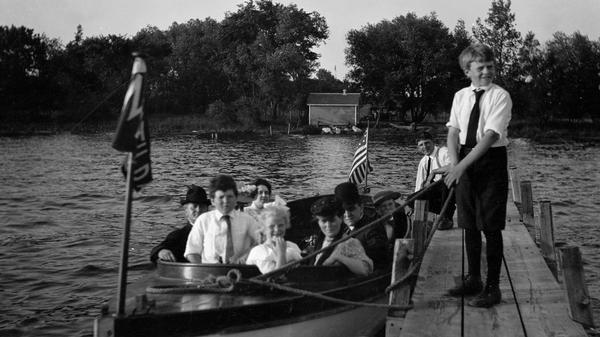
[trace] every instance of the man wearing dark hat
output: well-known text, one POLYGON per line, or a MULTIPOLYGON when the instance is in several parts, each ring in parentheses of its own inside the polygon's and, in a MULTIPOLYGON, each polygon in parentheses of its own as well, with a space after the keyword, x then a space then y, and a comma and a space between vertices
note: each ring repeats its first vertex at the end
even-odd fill
MULTIPOLYGON (((355 183, 345 182, 336 186, 334 193, 336 198, 341 202, 344 209, 344 222, 348 228, 346 234, 350 235, 354 232, 377 219, 376 214, 367 214, 355 183)), ((390 264, 387 255, 387 238, 385 228, 380 224, 372 228, 355 236, 361 243, 370 259, 373 261, 375 269, 385 268, 390 264)))
POLYGON ((181 205, 183 206, 187 223, 184 227, 175 230, 168 234, 165 240, 152 249, 150 258, 153 263, 156 263, 157 259, 174 262, 188 262, 184 255, 187 239, 194 223, 199 215, 207 211, 210 203, 204 188, 194 185, 188 187, 185 198, 180 201, 181 205))
POLYGON ((386 190, 376 193, 373 198, 373 201, 379 216, 389 215, 390 216, 384 224, 389 247, 390 245, 392 249, 396 238, 405 238, 410 237, 411 234, 409 229, 407 218, 405 211, 401 208, 397 210, 398 205, 395 200, 401 197, 401 193, 386 190))

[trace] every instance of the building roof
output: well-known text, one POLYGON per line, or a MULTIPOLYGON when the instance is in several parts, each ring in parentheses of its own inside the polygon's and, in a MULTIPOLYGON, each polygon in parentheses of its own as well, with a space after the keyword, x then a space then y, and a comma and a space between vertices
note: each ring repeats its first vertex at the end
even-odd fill
POLYGON ((359 106, 360 93, 309 93, 307 100, 307 105, 352 105, 359 106))

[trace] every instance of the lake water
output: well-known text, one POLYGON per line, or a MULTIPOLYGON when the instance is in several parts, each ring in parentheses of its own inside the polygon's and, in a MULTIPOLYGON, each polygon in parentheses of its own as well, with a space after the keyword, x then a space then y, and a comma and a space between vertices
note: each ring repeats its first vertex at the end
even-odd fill
MULTIPOLYGON (((124 156, 111 148, 111 134, 83 135, 59 134, 61 135, 17 138, 0 138, 0 307, 0 336, 90 336, 94 317, 98 315, 100 306, 116 292, 124 206, 124 181, 119 168, 124 156)), ((345 180, 360 136, 286 136, 215 141, 188 136, 152 138, 152 160, 154 180, 135 196, 133 204, 129 280, 138 278, 146 272, 150 249, 183 221, 179 200, 188 184, 207 185, 209 179, 219 173, 231 174, 240 183, 252 181, 256 177, 263 177, 272 182, 275 192, 289 200, 318 193, 331 193, 335 185, 345 180)), ((556 241, 579 246, 582 250, 588 287, 592 295, 596 317, 600 311, 600 279, 600 244, 597 239, 600 232, 600 176, 597 167, 600 162, 600 148, 578 144, 540 145, 518 139, 513 141, 509 150, 511 164, 517 165, 522 180, 532 180, 534 200, 550 200, 553 206, 556 241)), ((378 135, 376 130, 371 134, 370 157, 375 170, 368 180, 373 192, 386 186, 405 193, 412 191, 418 158, 414 145, 398 137, 378 135)))

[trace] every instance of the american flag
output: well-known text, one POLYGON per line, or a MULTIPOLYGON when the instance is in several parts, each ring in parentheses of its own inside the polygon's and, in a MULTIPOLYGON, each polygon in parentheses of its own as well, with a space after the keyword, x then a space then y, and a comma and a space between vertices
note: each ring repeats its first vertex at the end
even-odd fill
POLYGON ((368 127, 363 136, 355 153, 353 162, 351 170, 349 176, 349 181, 357 185, 359 184, 366 178, 367 174, 373 171, 373 169, 369 162, 368 157, 368 127))

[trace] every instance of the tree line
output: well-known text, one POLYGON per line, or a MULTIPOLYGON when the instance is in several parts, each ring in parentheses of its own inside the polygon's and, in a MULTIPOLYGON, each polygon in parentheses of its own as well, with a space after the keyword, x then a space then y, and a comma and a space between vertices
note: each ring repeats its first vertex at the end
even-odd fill
POLYGON ((313 49, 328 38, 329 31, 325 18, 316 12, 308 12, 293 5, 283 5, 266 0, 244 2, 218 22, 210 18, 173 24, 165 31, 149 25, 131 37, 116 35, 83 37, 83 28, 78 26, 73 40, 66 45, 26 27, 0 26, 0 120, 26 122, 76 122, 92 111, 94 119, 116 119, 131 71, 132 51, 144 53, 148 67, 145 110, 149 113, 198 114, 224 125, 248 125, 285 120, 291 112, 298 116, 306 111, 306 99, 309 92, 340 92, 344 89, 363 94, 362 104, 369 104, 377 111, 397 114, 407 122, 420 122, 429 115, 437 115, 449 109, 454 91, 468 84, 464 73, 458 66, 457 57, 464 47, 473 42, 486 43, 494 49, 497 60, 497 82, 512 93, 514 104, 513 114, 542 124, 558 118, 574 121, 588 118, 600 120, 600 41, 593 41, 579 32, 569 35, 557 31, 543 46, 530 31, 523 37, 514 27, 515 14, 510 11, 511 0, 493 0, 486 20, 478 19, 470 33, 462 20, 451 30, 438 19, 435 13, 421 17, 411 13, 347 32, 346 61, 351 70, 344 81, 337 80, 329 71, 319 68, 319 56, 313 49))

